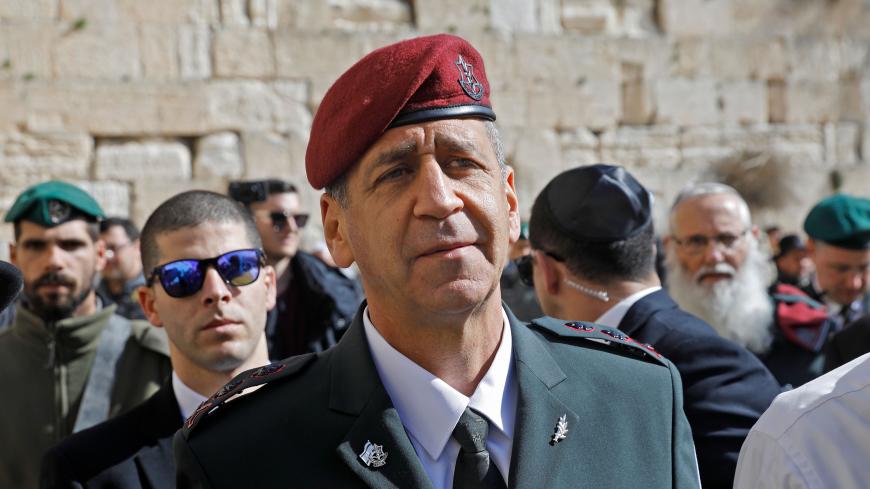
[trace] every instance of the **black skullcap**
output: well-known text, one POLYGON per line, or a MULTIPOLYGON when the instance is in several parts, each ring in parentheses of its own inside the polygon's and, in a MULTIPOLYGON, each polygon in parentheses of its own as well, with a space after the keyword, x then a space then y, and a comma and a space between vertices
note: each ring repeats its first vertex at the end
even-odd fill
POLYGON ((779 259, 794 250, 806 250, 805 244, 801 237, 795 234, 789 234, 782 237, 779 242, 779 252, 772 258, 775 260, 779 259))
POLYGON ((15 300, 18 294, 22 290, 23 282, 21 272, 15 267, 9 263, 0 260, 0 313, 10 304, 15 300))
POLYGON ((539 197, 545 204, 543 208, 557 228, 566 235, 578 240, 593 242, 605 242, 622 241, 633 236, 651 222, 651 195, 637 180, 622 167, 603 164, 597 164, 564 171, 549 182, 539 197))

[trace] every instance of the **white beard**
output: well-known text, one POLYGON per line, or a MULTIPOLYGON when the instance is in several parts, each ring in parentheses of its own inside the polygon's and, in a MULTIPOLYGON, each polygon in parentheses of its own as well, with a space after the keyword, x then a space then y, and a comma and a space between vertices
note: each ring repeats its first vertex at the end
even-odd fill
POLYGON ((717 281, 711 286, 702 285, 696 280, 703 270, 694 276, 689 276, 678 262, 673 249, 668 249, 666 255, 667 281, 669 293, 681 308, 707 322, 722 336, 738 343, 752 351, 760 354, 767 351, 772 340, 772 334, 770 328, 774 318, 774 305, 768 294, 770 269, 764 255, 754 246, 750 246, 750 250, 745 261, 740 269, 736 271, 726 263, 717 264, 717 271, 733 273, 732 278, 717 281))

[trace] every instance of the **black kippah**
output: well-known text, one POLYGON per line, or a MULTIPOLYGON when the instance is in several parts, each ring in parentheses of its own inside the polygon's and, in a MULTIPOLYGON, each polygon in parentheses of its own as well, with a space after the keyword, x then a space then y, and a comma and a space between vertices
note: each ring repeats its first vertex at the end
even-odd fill
POLYGON ((632 237, 651 222, 651 195, 637 180, 622 167, 601 164, 567 170, 556 177, 543 189, 544 208, 550 219, 561 232, 574 239, 591 242, 608 242, 621 241, 632 237))

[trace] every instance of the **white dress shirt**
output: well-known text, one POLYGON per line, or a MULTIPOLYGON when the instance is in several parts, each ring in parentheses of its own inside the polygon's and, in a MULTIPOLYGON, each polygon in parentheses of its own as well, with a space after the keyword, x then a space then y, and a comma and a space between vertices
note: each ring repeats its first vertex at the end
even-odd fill
POLYGON ((771 489, 776 488, 798 489, 803 488, 862 488, 870 486, 870 389, 870 354, 866 354, 796 389, 779 395, 752 428, 740 452, 734 485, 734 489, 753 488, 771 489))
POLYGON ((661 286, 654 286, 639 291, 627 297, 609 309, 594 322, 597 324, 614 328, 617 328, 627 312, 635 303, 644 297, 661 289, 661 286))
POLYGON ((408 434, 414 448, 435 489, 451 489, 455 465, 460 446, 452 437, 452 432, 466 407, 471 407, 486 417, 490 424, 486 445, 491 458, 507 483, 511 455, 518 394, 512 359, 512 338, 507 315, 502 311, 504 326, 502 336, 497 352, 489 369, 470 398, 464 395, 399 352, 385 340, 371 322, 367 307, 363 316, 365 332, 377 372, 408 434))
POLYGON ((172 387, 180 409, 182 420, 186 420, 199 406, 207 397, 201 395, 183 383, 174 370, 172 371, 172 387))

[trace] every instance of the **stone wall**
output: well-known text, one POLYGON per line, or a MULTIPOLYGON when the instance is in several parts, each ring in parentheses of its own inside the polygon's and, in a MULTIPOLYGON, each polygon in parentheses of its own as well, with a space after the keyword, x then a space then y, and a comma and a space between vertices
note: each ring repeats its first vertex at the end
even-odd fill
MULTIPOLYGON (((552 176, 569 167, 601 161, 626 165, 657 194, 659 224, 676 190, 691 180, 715 178, 733 183, 748 195, 760 225, 776 222, 793 231, 812 202, 838 188, 867 196, 870 190, 870 0, 68 0, 0 0, 0 215, 25 186, 52 177, 77 182, 95 194, 110 214, 129 215, 140 225, 155 206, 177 192, 195 187, 223 191, 229 179, 277 176, 304 183, 304 152, 314 110, 331 82, 364 53, 397 40, 427 33, 452 32, 468 38, 484 54, 497 112, 525 213, 537 192, 552 176)), ((316 213, 316 192, 306 191, 306 200, 316 213)), ((1 226, 0 241, 11 239, 11 226, 1 226)))

